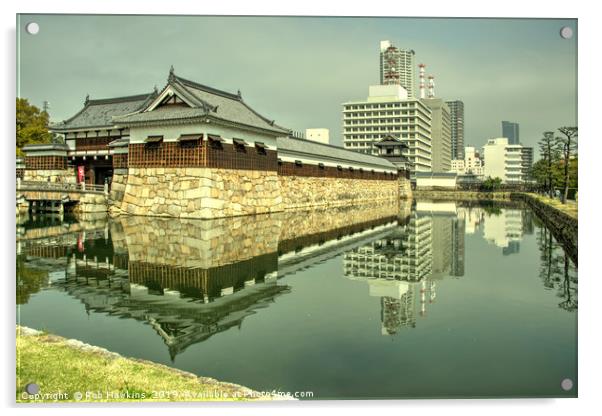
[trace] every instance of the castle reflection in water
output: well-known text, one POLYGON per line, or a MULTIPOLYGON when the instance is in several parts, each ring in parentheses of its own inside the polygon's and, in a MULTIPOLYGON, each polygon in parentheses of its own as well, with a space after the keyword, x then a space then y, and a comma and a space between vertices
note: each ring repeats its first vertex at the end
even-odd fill
POLYGON ((81 301, 88 313, 103 313, 142 322, 151 326, 167 345, 172 359, 191 345, 205 340, 232 327, 240 327, 247 316, 257 313, 292 290, 285 278, 336 256, 343 258, 343 277, 367 285, 367 295, 380 298, 381 331, 383 335, 397 334, 404 328, 415 328, 421 319, 427 319, 429 305, 436 301, 438 280, 460 278, 464 275, 465 235, 482 232, 485 239, 500 247, 504 255, 517 251, 523 234, 534 232, 530 213, 521 209, 507 209, 493 213, 482 207, 463 207, 447 202, 418 202, 412 206, 385 205, 377 207, 340 208, 201 221, 142 217, 86 218, 75 221, 38 222, 34 219, 22 219, 17 228, 17 303, 27 303, 30 295, 40 290, 60 290, 81 301))

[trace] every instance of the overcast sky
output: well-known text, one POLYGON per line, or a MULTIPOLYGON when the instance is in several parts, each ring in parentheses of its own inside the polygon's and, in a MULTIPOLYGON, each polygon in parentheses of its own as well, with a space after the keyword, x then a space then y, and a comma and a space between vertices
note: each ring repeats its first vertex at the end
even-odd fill
POLYGON ((332 144, 341 144, 341 106, 343 102, 366 98, 369 85, 379 83, 379 40, 390 40, 395 46, 416 50, 416 63, 426 63, 428 73, 436 77, 436 96, 449 100, 459 99, 465 102, 465 145, 482 146, 488 138, 501 136, 501 120, 519 122, 522 144, 535 146, 543 131, 576 124, 577 78, 577 39, 564 40, 559 35, 560 27, 571 26, 576 34, 576 21, 570 20, 356 18, 141 16, 22 15, 20 23, 19 76, 18 94, 39 107, 46 100, 50 102, 51 120, 58 121, 70 117, 82 107, 86 93, 92 98, 105 98, 150 92, 155 85, 160 89, 165 85, 171 64, 179 76, 231 92, 241 91, 246 102, 263 115, 286 127, 301 131, 313 127, 330 128, 332 144), (38 35, 28 35, 23 28, 30 20, 40 24, 38 35))

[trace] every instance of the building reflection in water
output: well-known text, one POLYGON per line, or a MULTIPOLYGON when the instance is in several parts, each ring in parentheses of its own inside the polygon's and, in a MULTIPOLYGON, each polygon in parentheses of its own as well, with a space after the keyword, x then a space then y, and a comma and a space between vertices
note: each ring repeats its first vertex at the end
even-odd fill
POLYGON ((273 303, 279 296, 290 292, 290 287, 278 280, 284 276, 294 273, 381 235, 398 222, 398 204, 386 204, 375 208, 322 210, 211 220, 181 220, 141 217, 121 217, 108 221, 53 225, 45 228, 25 227, 18 236, 18 251, 28 265, 38 264, 40 270, 62 270, 50 283, 50 288, 62 290, 82 302, 87 311, 138 320, 150 325, 165 342, 173 359, 190 345, 203 341, 216 334, 234 327, 240 328, 244 319, 273 303))
POLYGON ((401 328, 408 327, 412 328, 416 327, 418 316, 427 317, 428 304, 434 303, 437 295, 436 282, 448 276, 461 277, 464 273, 464 219, 458 216, 456 204, 452 202, 417 202, 415 209, 403 224, 399 224, 392 232, 383 238, 352 250, 345 253, 343 262, 345 277, 368 282, 370 296, 381 297, 381 334, 392 335, 398 333, 401 328))

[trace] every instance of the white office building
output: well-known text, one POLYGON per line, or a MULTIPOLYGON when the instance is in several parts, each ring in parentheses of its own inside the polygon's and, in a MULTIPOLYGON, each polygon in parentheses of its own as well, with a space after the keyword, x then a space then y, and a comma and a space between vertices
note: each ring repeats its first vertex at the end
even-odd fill
POLYGON ((431 134, 432 112, 428 106, 418 99, 409 97, 407 91, 399 85, 377 85, 369 87, 369 94, 366 100, 343 103, 343 140, 344 148, 362 153, 377 155, 379 150, 374 144, 389 135, 396 137, 409 146, 405 155, 411 164, 410 168, 411 172, 432 172, 432 151, 431 134))
POLYGON ((522 145, 518 144, 509 144, 507 138, 495 138, 489 140, 483 148, 485 163, 483 171, 485 177, 501 178, 503 182, 508 184, 517 183, 522 183, 524 180, 523 161, 522 160, 523 156, 522 145))
POLYGON ((325 144, 329 144, 329 129, 325 128, 309 128, 311 129, 306 129, 305 134, 306 139, 309 140, 325 144))
POLYGON ((483 161, 480 156, 475 147, 469 146, 464 148, 463 155, 464 153, 464 159, 455 159, 451 161, 451 171, 456 173, 459 175, 474 175, 481 178, 484 174, 484 170, 483 161))

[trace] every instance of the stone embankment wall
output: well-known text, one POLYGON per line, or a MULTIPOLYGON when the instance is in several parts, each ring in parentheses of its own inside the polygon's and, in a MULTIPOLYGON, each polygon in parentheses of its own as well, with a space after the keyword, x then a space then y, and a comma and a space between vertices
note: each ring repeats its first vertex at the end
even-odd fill
POLYGON ((111 205, 119 205, 122 203, 127 183, 127 179, 128 175, 114 173, 111 184, 111 188, 109 198, 111 205))
POLYGON ((412 198, 408 180, 399 181, 395 178, 384 180, 288 176, 280 176, 274 171, 217 169, 213 168, 130 168, 128 176, 116 175, 113 180, 111 194, 112 207, 111 212, 117 214, 122 213, 135 215, 206 219, 276 212, 287 210, 321 207, 331 207, 357 205, 364 203, 397 202, 401 194, 406 198, 412 198))
POLYGON ((82 193, 79 199, 79 203, 74 206, 73 212, 76 214, 83 214, 106 213, 109 206, 109 200, 107 195, 101 194, 82 193))
POLYGON ((26 181, 60 182, 65 183, 76 183, 76 176, 72 170, 61 169, 45 170, 36 170, 26 169, 24 171, 23 180, 26 181))
POLYGON ((400 199, 410 199, 410 201, 413 197, 413 192, 411 187, 411 183, 410 179, 400 175, 398 178, 399 196, 400 199))
POLYGON ((533 210, 539 218, 543 221, 547 228, 551 230, 552 234, 561 244, 576 265, 578 264, 578 219, 573 217, 527 193, 516 193, 512 195, 512 199, 525 201, 533 210))
POLYGON ((383 180, 356 179, 321 177, 278 176, 284 209, 293 209, 317 207, 327 207, 356 205, 369 202, 374 203, 385 201, 397 201, 399 193, 397 179, 383 180))
POLYGON ((184 218, 215 218, 282 211, 282 200, 280 193, 277 173, 273 171, 241 170, 198 168, 130 168, 122 200, 113 211, 136 215, 177 217, 184 218))

